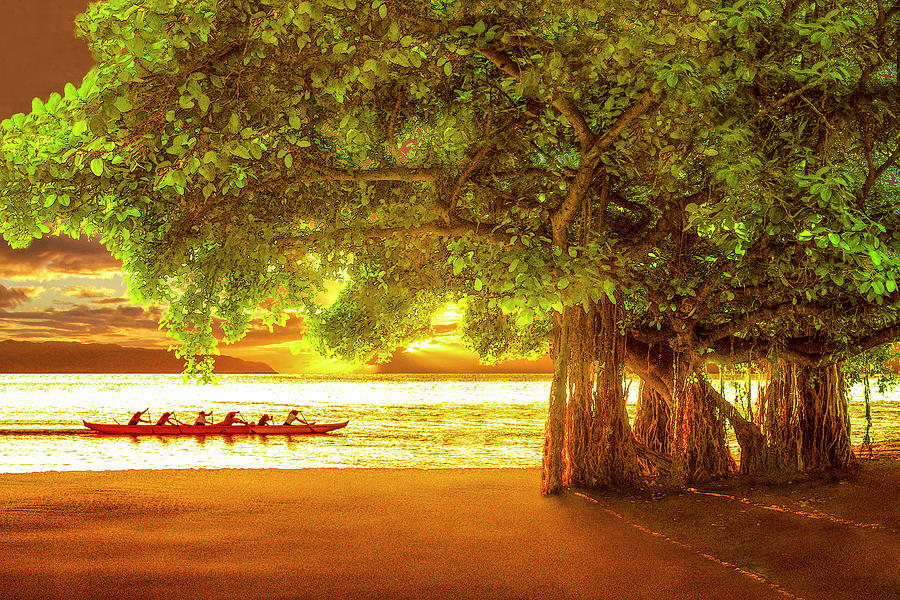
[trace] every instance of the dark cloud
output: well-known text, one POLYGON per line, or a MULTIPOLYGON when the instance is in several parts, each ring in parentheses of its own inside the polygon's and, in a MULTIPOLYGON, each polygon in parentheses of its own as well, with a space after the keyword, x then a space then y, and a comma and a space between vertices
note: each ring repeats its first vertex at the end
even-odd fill
POLYGON ((113 258, 107 249, 96 239, 83 238, 75 239, 59 236, 37 239, 27 248, 14 250, 5 243, 0 243, 0 279, 12 279, 45 280, 66 275, 74 275, 86 277, 107 277, 121 273, 121 262, 113 258))
POLYGON ((129 303, 132 301, 128 298, 122 297, 110 297, 108 298, 102 298, 95 300, 93 300, 89 303, 96 305, 109 305, 129 303))
MULTIPOLYGON (((251 328, 242 339, 229 346, 243 348, 298 342, 303 336, 303 332, 306 328, 301 317, 291 314, 283 327, 275 325, 271 333, 259 319, 251 321, 251 328)), ((220 340, 223 334, 219 321, 214 321, 213 332, 220 340)))
POLYGON ((23 288, 8 288, 0 284, 0 309, 10 308, 23 303, 28 300, 28 296, 23 288))
POLYGON ((64 310, 50 309, 43 311, 0 312, 0 336, 18 339, 25 338, 43 338, 76 341, 95 341, 91 338, 109 336, 131 335, 145 336, 151 344, 159 339, 163 335, 158 331, 158 321, 162 311, 155 307, 145 308, 133 305, 95 308, 86 305, 64 310))

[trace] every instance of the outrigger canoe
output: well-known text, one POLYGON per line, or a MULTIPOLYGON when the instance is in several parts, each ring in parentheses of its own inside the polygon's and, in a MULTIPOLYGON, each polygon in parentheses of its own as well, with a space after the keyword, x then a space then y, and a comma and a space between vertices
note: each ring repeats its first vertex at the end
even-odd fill
POLYGON ((99 433, 123 435, 229 435, 238 434, 281 435, 304 434, 323 434, 345 427, 349 421, 337 423, 315 423, 292 425, 272 425, 260 426, 234 425, 224 426, 208 425, 204 426, 186 425, 140 425, 100 424, 83 421, 84 426, 99 433))

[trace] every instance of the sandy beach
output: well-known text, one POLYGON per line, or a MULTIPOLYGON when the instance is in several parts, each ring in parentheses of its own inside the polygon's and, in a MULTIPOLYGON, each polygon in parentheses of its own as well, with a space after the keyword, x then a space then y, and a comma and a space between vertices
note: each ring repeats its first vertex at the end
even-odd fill
POLYGON ((788 488, 753 486, 714 488, 655 497, 571 493, 549 498, 540 496, 537 470, 392 470, 358 469, 262 470, 166 470, 0 474, 0 599, 182 598, 186 599, 397 598, 587 598, 632 599, 897 598, 900 594, 900 520, 897 503, 900 475, 899 461, 867 461, 862 472, 850 481, 805 483, 788 488))

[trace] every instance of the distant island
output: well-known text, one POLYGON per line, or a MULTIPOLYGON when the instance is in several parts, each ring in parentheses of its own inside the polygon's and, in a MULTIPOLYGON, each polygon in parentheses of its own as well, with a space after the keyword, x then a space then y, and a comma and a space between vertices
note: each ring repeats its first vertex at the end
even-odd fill
MULTIPOLYGON (((5 340, 0 342, 0 373, 145 373, 174 374, 183 372, 183 361, 167 350, 130 347, 109 344, 66 342, 32 342, 5 340)), ((249 361, 229 356, 221 355, 215 357, 215 372, 225 374, 273 374, 277 372, 269 365, 262 362, 249 361)))

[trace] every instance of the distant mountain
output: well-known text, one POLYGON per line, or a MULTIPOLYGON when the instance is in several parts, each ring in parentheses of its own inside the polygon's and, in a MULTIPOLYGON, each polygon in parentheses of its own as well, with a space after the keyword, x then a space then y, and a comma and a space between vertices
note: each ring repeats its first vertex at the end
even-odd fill
MULTIPOLYGON (((182 373, 184 361, 175 357, 174 353, 161 349, 148 349, 106 344, 67 342, 30 342, 6 340, 0 342, 0 373, 182 373)), ((247 361, 229 356, 221 355, 215 357, 215 373, 277 373, 267 363, 247 361)))

